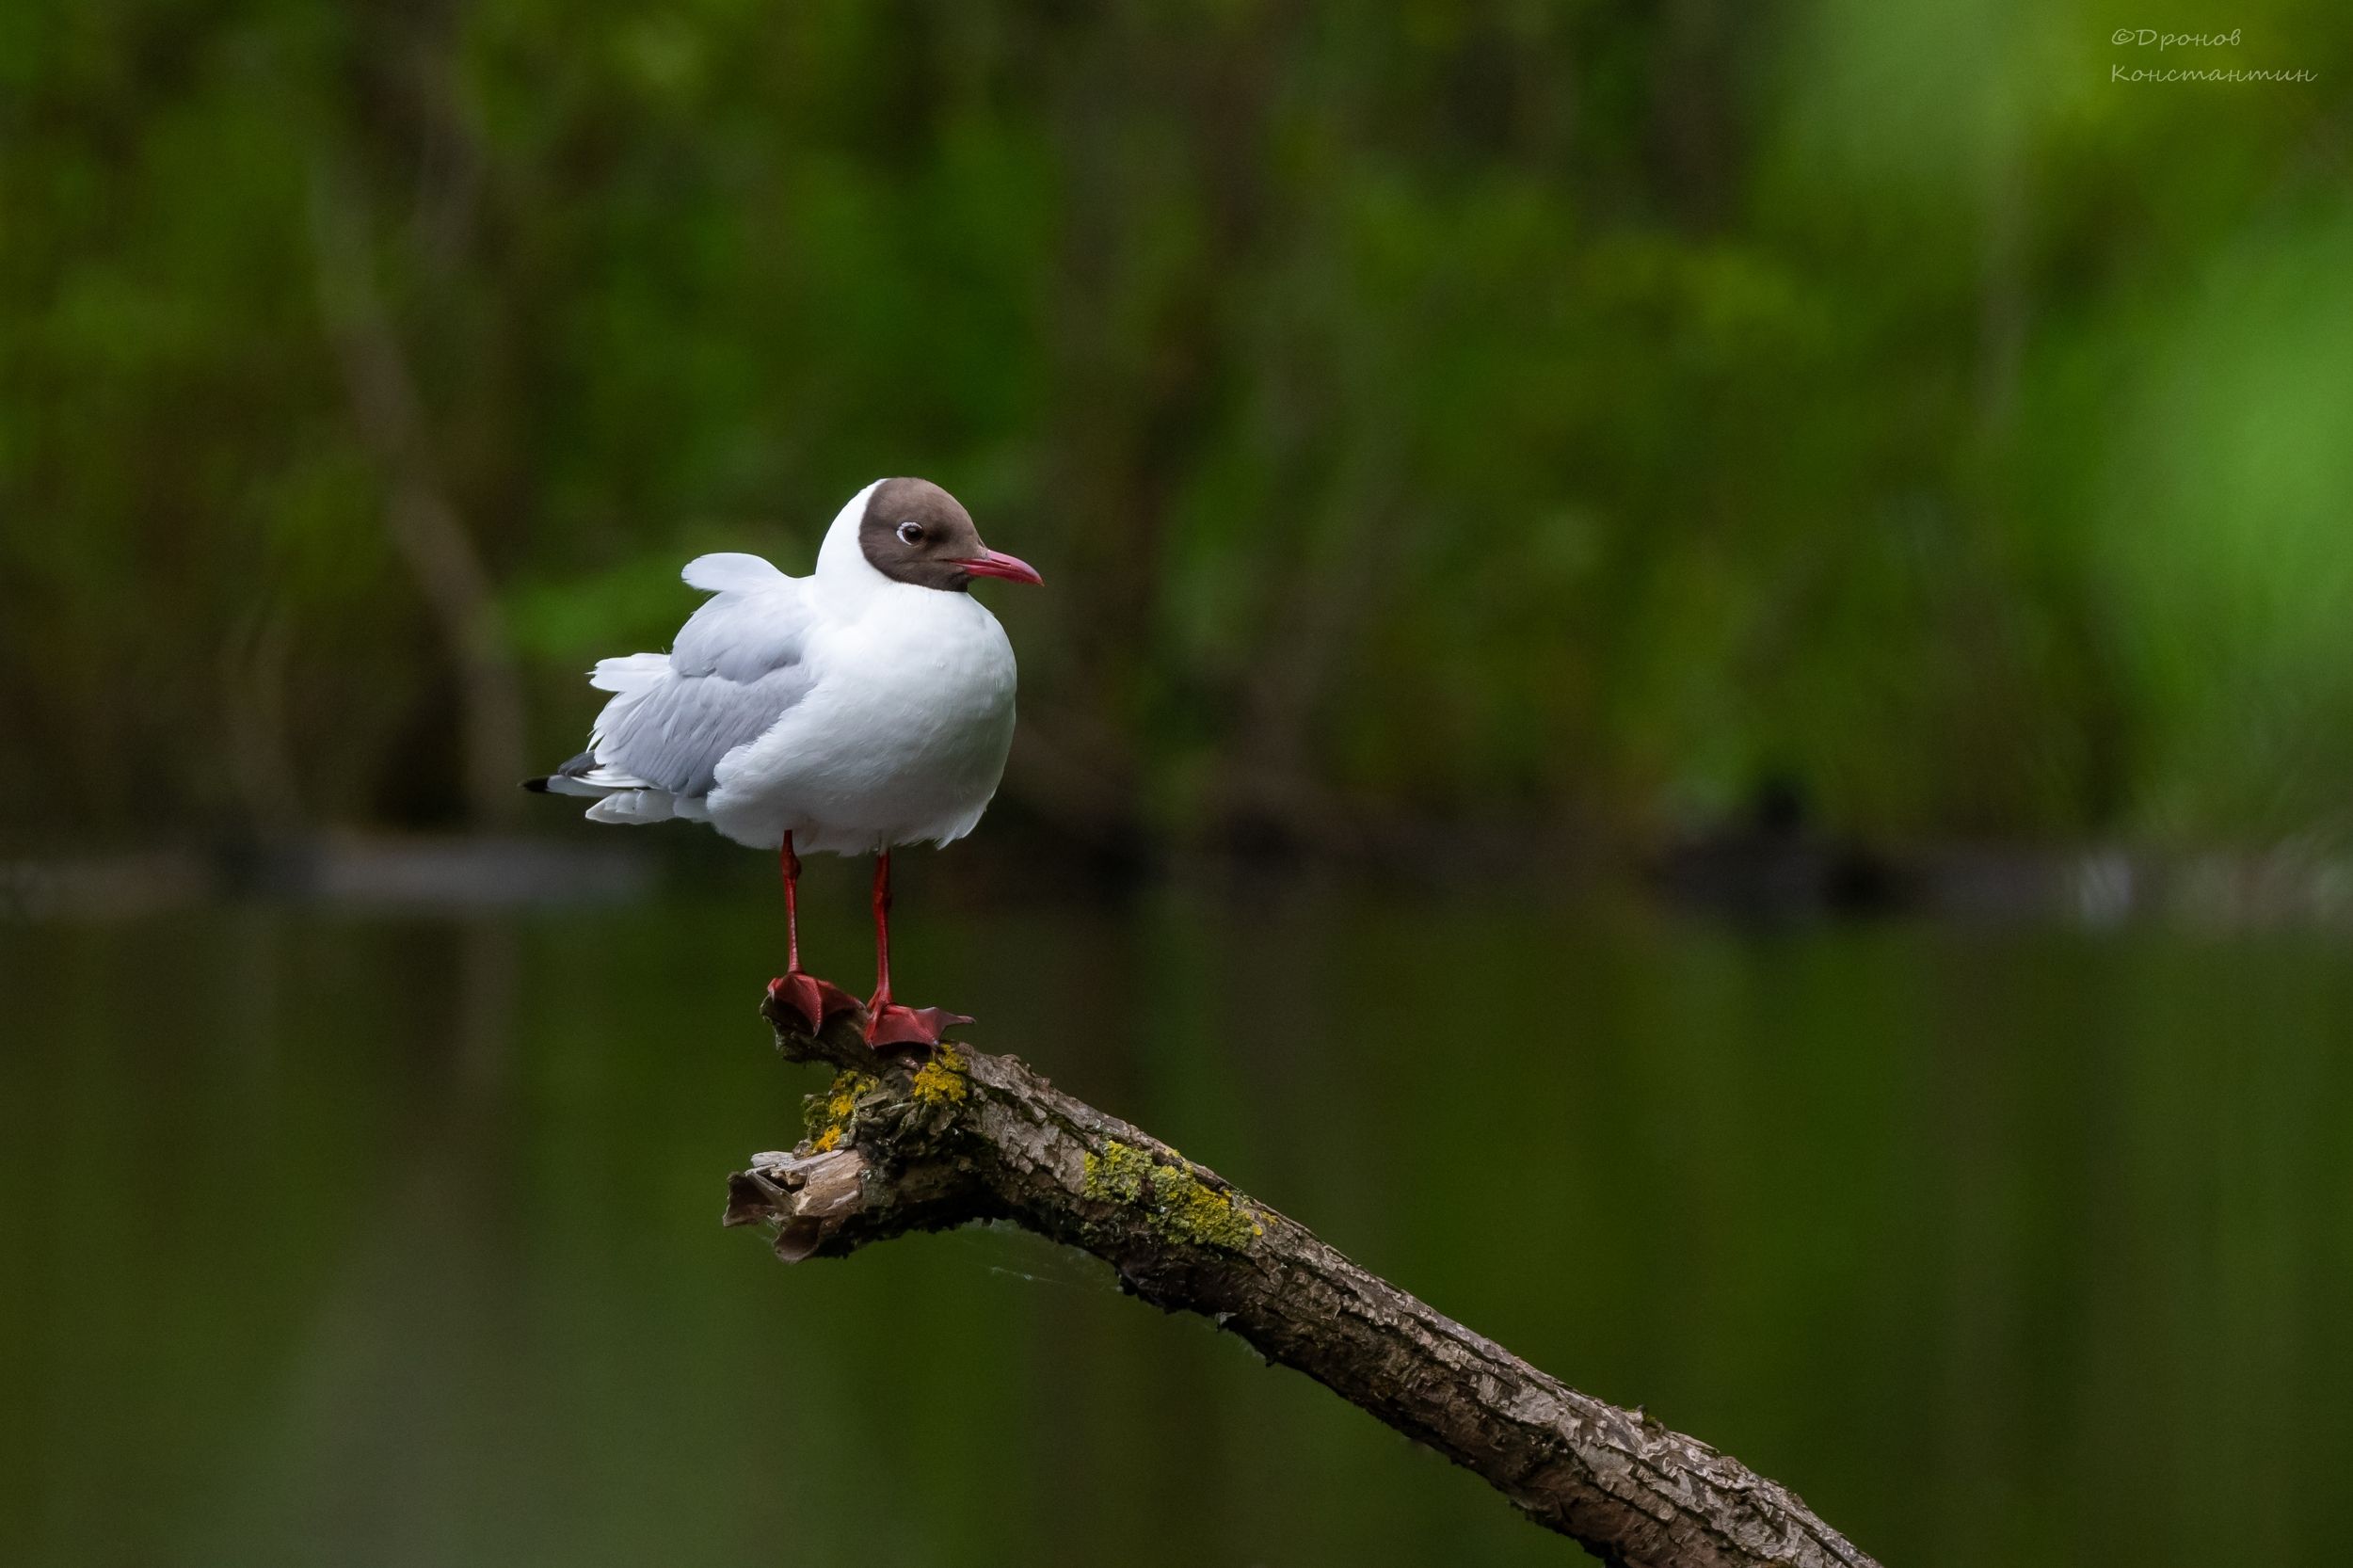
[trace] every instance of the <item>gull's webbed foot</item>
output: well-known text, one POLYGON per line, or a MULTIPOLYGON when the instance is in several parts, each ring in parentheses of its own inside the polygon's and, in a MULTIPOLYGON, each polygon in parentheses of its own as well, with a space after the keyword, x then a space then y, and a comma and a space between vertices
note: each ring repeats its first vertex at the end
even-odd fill
POLYGON ((869 1005, 865 1032, 866 1044, 878 1052, 907 1051, 922 1055, 940 1046, 946 1030, 974 1021, 969 1017, 935 1007, 913 1009, 886 1000, 869 1005))
POLYGON ((839 1015, 859 1013, 863 1009, 857 999, 833 984, 795 968, 769 982, 769 993, 780 1011, 804 1025, 807 1032, 813 1037, 820 1032, 828 1019, 839 1015))

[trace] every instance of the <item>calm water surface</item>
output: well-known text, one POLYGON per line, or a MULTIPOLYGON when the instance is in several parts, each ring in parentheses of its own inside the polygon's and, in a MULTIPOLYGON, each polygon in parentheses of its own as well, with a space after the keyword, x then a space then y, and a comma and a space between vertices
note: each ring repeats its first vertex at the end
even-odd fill
MULTIPOLYGON (((723 1176, 754 1150, 790 1144, 817 1073, 778 1064, 752 1010, 779 942, 766 898, 459 920, 238 907, 126 925, 0 927, 0 1561, 35 1565, 992 1564, 1506 1564, 1577 1560, 1482 1486, 1204 1324, 1121 1298, 1102 1267, 1012 1232, 973 1229, 787 1270, 753 1234, 718 1229, 723 1176)), ((1573 1383, 1700 1434, 1781 1480, 1890 1564, 2320 1563, 2334 1559, 2353 1430, 2353 970, 2340 939, 1874 927, 1759 936, 1637 916, 1577 917, 1451 904, 1417 927, 1396 909, 1326 899, 1253 907, 1173 899, 1130 911, 943 916, 906 900, 901 989, 980 1015, 977 1042, 1022 1053, 1065 1086, 1150 1128, 1430 1301, 1573 1383)), ((814 937, 844 983, 865 978, 847 878, 814 937)))

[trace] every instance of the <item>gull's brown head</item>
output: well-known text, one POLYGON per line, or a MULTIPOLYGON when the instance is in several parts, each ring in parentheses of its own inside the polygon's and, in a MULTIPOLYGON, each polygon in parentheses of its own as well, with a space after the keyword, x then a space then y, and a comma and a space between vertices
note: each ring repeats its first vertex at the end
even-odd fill
POLYGON ((860 523, 859 539, 864 557, 881 573, 895 581, 944 591, 965 591, 974 577, 995 577, 1035 584, 1042 581, 1037 571, 1018 558, 987 549, 966 508, 942 488, 920 478, 888 478, 874 488, 860 523))

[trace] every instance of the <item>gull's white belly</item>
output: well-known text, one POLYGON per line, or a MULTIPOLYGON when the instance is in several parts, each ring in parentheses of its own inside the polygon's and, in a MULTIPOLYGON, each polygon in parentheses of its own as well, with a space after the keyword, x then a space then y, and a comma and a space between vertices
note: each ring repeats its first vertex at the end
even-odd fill
POLYGON ((723 759, 706 804, 711 823, 728 837, 755 847, 775 847, 789 828, 798 850, 856 855, 898 843, 959 839, 976 824, 999 785, 1014 731, 1016 668, 1010 645, 994 617, 967 595, 911 588, 895 594, 856 621, 831 626, 809 641, 814 686, 766 732, 723 759))

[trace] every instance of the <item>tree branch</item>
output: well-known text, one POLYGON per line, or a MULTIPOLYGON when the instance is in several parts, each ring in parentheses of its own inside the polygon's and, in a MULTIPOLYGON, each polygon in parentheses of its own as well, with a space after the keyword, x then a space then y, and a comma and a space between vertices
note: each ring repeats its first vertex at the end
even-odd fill
POLYGON ((1005 1220, 1107 1260, 1131 1292, 1165 1309, 1196 1312, 1487 1480, 1536 1522, 1577 1540, 1609 1563, 1680 1568, 1876 1568, 1871 1560, 1812 1514, 1794 1494, 1693 1438, 1571 1388, 1357 1266, 1305 1229, 1149 1135, 1059 1091, 1018 1061, 953 1046, 926 1062, 878 1058, 840 1018, 815 1039, 763 1007, 788 1060, 826 1062, 838 1071, 829 1088, 808 1098, 808 1137, 792 1151, 761 1154, 729 1180, 726 1224, 770 1224, 785 1261, 840 1256, 903 1233, 1005 1220))

